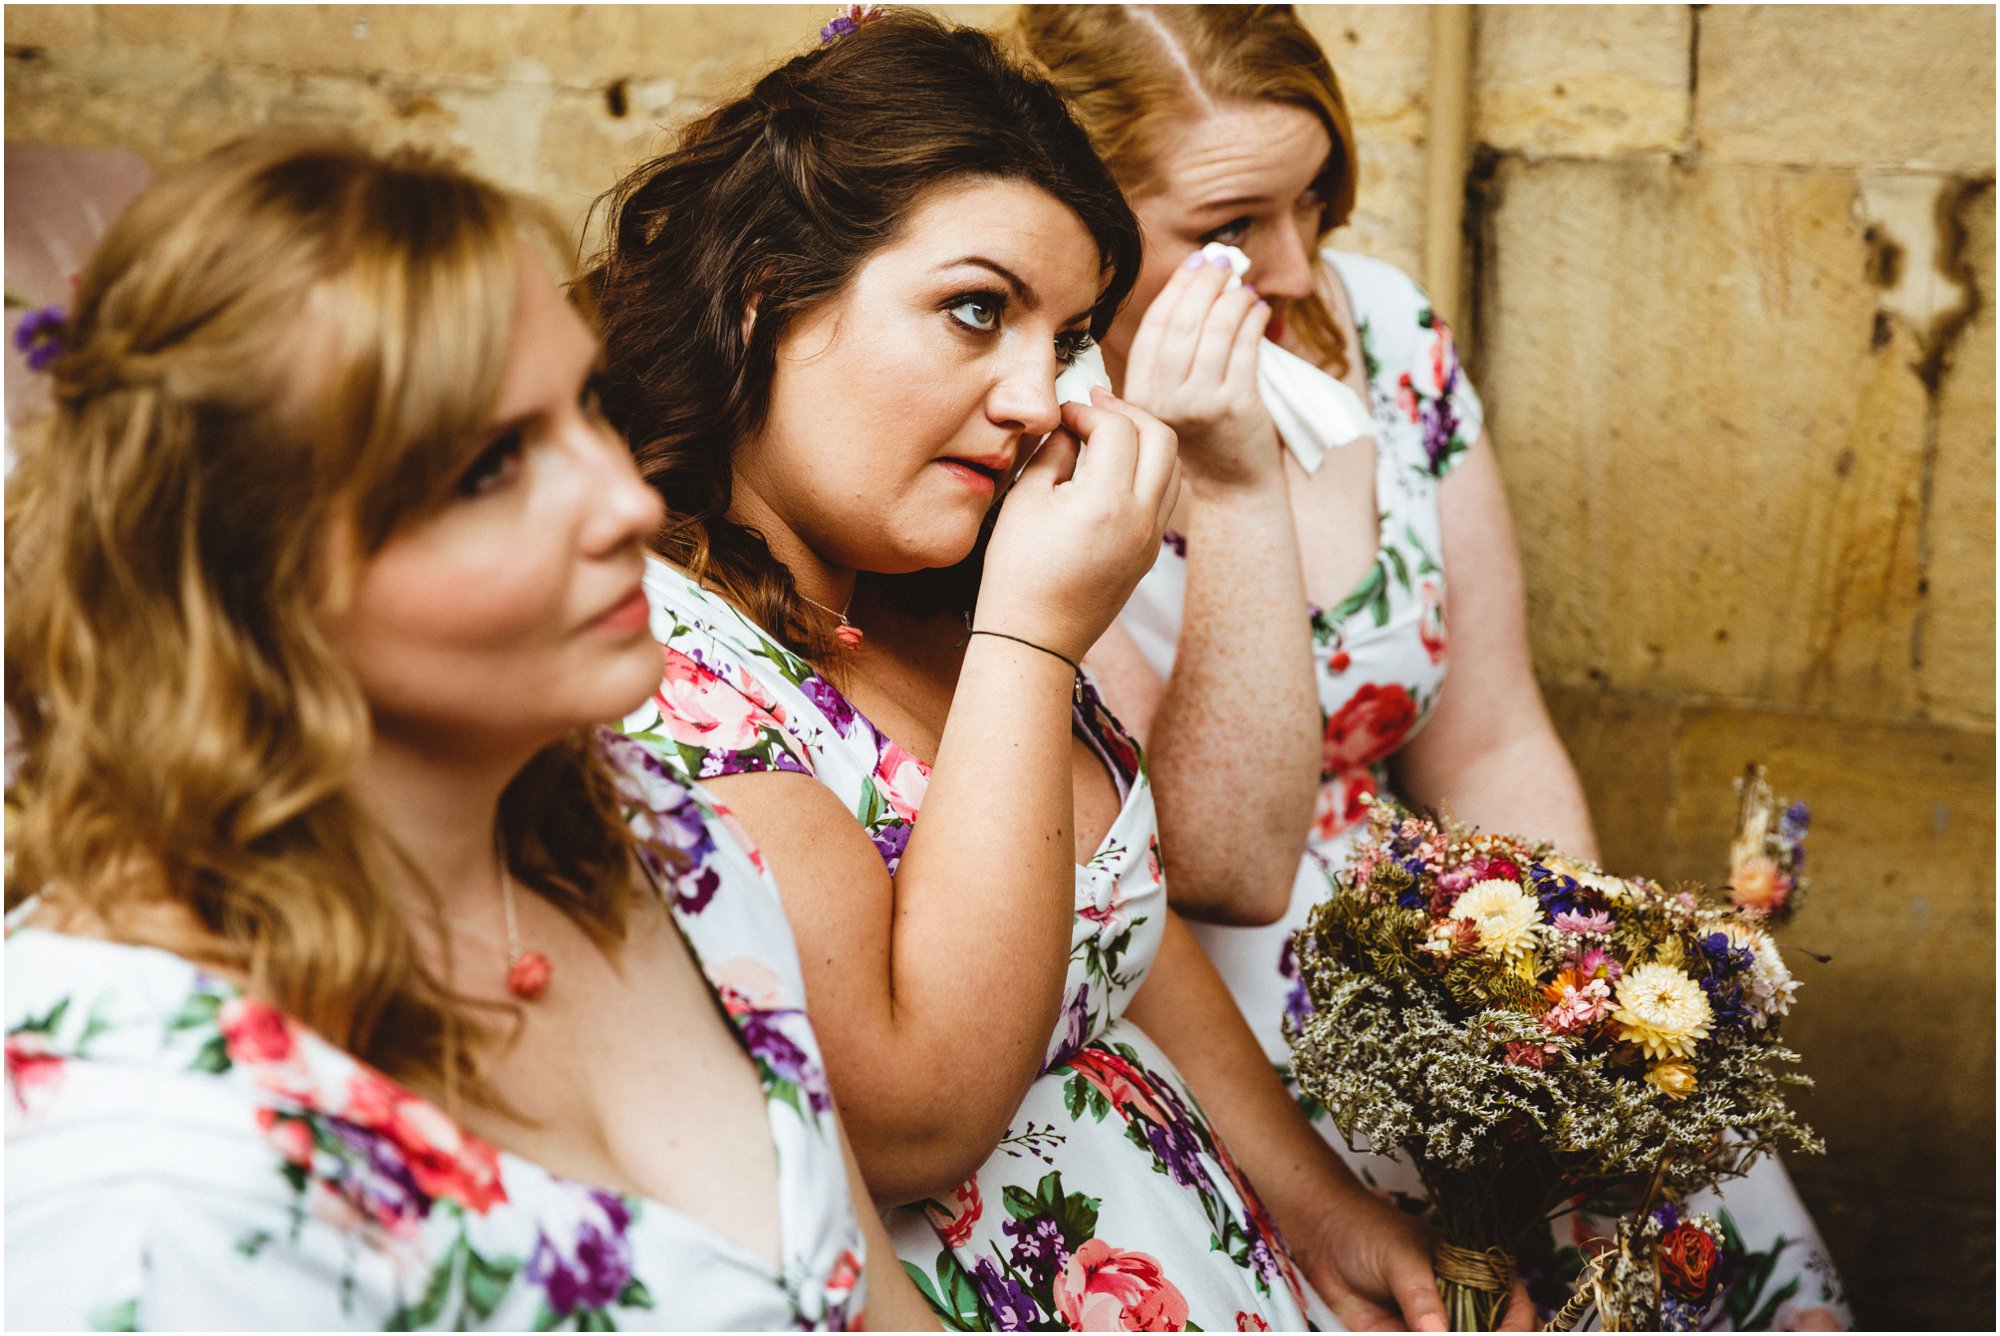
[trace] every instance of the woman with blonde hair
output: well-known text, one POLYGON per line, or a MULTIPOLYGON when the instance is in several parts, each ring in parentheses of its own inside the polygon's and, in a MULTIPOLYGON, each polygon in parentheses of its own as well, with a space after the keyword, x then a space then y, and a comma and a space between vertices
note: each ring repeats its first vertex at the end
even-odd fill
POLYGON ((858 1185, 804 1012, 798 961, 773 887, 707 799, 595 724, 642 701, 658 675, 639 572, 660 508, 595 406, 596 341, 540 256, 560 249, 532 209, 449 166, 332 143, 246 140, 161 179, 113 227, 85 271, 53 379, 57 409, 8 486, 6 704, 21 726, 23 811, 12 836, 6 964, 8 1325, 65 1328, 843 1327, 867 1314, 880 1327, 927 1322, 858 1185))
MULTIPOLYGON (((1346 385, 1370 416, 1366 439, 1331 450, 1313 469, 1302 440, 1281 441, 1250 384, 1225 408, 1202 408, 1282 457, 1309 608, 1299 610, 1314 642, 1323 746, 1317 773, 1268 766, 1254 782, 1285 792, 1317 788, 1307 859, 1259 883, 1175 881, 1174 902, 1188 917, 1272 1061, 1285 1070, 1287 1022, 1308 1005, 1290 943, 1364 819, 1364 797, 1390 789, 1484 827, 1541 836, 1582 857, 1597 849, 1584 794, 1542 702, 1529 657, 1521 569, 1500 475, 1478 397, 1458 362, 1450 333, 1419 288, 1393 266, 1326 244, 1353 211, 1358 180, 1356 143, 1344 100, 1326 55, 1290 6, 1022 5, 1009 37, 1065 94, 1139 215, 1147 249, 1132 301, 1102 342, 1124 397, 1178 427, 1184 407, 1155 374, 1146 327, 1214 300, 1228 276, 1184 263, 1209 242, 1235 246, 1251 261, 1245 278, 1273 308, 1267 337, 1346 385)), ((1196 626, 1194 591, 1206 544, 1176 516, 1154 566, 1092 660, 1115 707, 1160 736, 1151 756, 1164 821, 1200 802, 1216 757, 1252 730, 1269 730, 1271 702, 1257 676, 1190 672, 1187 633, 1196 626)), ((1768 1159, 1725 1195, 1747 1253, 1719 1312, 1738 1327, 1845 1319, 1837 1278, 1781 1167, 1768 1159)), ((1362 1176, 1402 1195, 1422 1192, 1410 1169, 1382 1155, 1353 1158, 1362 1176)), ((1549 1270, 1574 1272, 1578 1254, 1566 1245, 1549 1270)), ((1320 1110, 1322 1133, 1341 1141, 1320 1110)))

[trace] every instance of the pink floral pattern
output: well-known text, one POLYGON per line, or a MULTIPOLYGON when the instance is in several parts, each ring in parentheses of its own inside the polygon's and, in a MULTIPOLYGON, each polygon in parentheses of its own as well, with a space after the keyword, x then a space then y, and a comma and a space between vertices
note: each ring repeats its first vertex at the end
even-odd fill
POLYGON ((21 929, 7 939, 8 1259, 18 1268, 7 1299, 9 1324, 74 1328, 92 1324, 210 1327, 219 1312, 246 1326, 605 1330, 630 1325, 842 1329, 861 1313, 863 1248, 815 1038, 801 1008, 803 985, 776 894, 697 792, 657 775, 627 776, 627 792, 666 804, 634 816, 662 820, 686 860, 666 886, 678 927, 762 1077, 776 1150, 787 1257, 778 1272, 691 1218, 653 1201, 565 1179, 472 1135, 439 1107, 305 1029, 277 1009, 165 952, 21 929), (192 1180, 178 1174, 182 1159, 203 1166, 192 1180))
MULTIPOLYGON (((1389 761, 1421 731, 1443 689, 1450 653, 1438 488, 1482 433, 1483 408, 1460 363, 1452 334, 1409 278, 1384 262, 1330 249, 1323 254, 1353 301, 1376 430, 1376 496, 1381 536, 1376 561, 1351 593, 1332 609, 1310 609, 1325 738, 1324 769, 1308 845, 1286 917, 1266 929, 1192 925, 1280 1073, 1288 1073, 1286 1029, 1304 1017, 1308 1002, 1291 941, 1347 856, 1371 797, 1389 786, 1389 761)), ((1729 1189, 1728 1200, 1759 1220, 1749 1242, 1790 1248, 1771 1292, 1789 1294, 1788 1285, 1840 1309, 1839 1283, 1780 1166, 1763 1160, 1750 1179, 1729 1189)), ((1170 670, 1185 598, 1185 553, 1166 548, 1121 618, 1162 678, 1170 670)), ((1362 1178, 1415 1208, 1422 1207, 1422 1187, 1409 1167, 1388 1158, 1350 1151, 1318 1105, 1301 1095, 1301 1104, 1362 1178)), ((1524 1045, 1515 1061, 1530 1066, 1547 1055, 1524 1045)), ((1550 1247, 1574 1268, 1576 1248, 1557 1249, 1550 1247)), ((1731 1325, 1771 1316, 1746 1310, 1731 1325)))
MULTIPOLYGON (((1138 1330, 1233 1327, 1239 1313, 1257 1313, 1276 1329, 1301 1329, 1305 1322, 1303 1293, 1282 1239, 1171 1065, 1122 1013, 1159 949, 1165 882, 1143 756, 1085 676, 1078 679, 1074 726, 1116 779, 1125 805, 1099 850, 1077 871, 1071 951, 1061 1015, 1043 1070, 1010 1122, 1003 1141, 971 1177, 940 1198, 889 1213, 891 1236, 908 1272, 948 1329, 1057 1329, 1082 1322, 1138 1330)), ((746 755, 701 754, 680 745, 681 727, 644 709, 625 721, 629 734, 664 763, 692 773, 754 773, 777 747, 836 794, 871 838, 892 876, 920 813, 930 775, 921 761, 881 732, 819 674, 720 599, 661 563, 646 575, 656 631, 671 652, 707 665, 718 680, 756 677, 767 718, 784 718, 789 737, 775 744, 760 735, 746 755)))

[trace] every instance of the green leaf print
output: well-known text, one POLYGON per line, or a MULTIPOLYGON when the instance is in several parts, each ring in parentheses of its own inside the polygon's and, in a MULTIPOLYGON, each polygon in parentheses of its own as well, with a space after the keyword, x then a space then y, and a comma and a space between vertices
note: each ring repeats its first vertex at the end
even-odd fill
POLYGON ((1072 1121, 1077 1120, 1086 1109, 1093 1115, 1094 1121, 1101 1123, 1111 1110, 1111 1105, 1103 1093, 1080 1073, 1073 1072, 1064 1085, 1068 1109, 1072 1121))
POLYGON ((1725 1294, 1721 1311, 1737 1331, 1768 1330, 1775 1319, 1776 1309, 1798 1292, 1800 1281, 1796 1275, 1766 1300, 1764 1293, 1775 1272, 1779 1256, 1792 1242, 1781 1235, 1775 1238, 1768 1250, 1752 1252, 1745 1248, 1741 1232, 1731 1214, 1725 1208, 1717 1214, 1721 1230, 1721 1251, 1725 1257, 1734 1259, 1732 1278, 1725 1294))
POLYGON ((856 814, 857 818, 864 828, 872 832, 887 814, 888 808, 881 796, 877 785, 871 781, 865 781, 862 786, 860 804, 856 814))
POLYGON ((1421 575, 1442 573, 1442 569, 1435 556, 1413 526, 1406 522, 1404 526, 1404 538, 1408 545, 1418 554, 1419 561, 1417 574, 1421 575))
POLYGON ((1408 566, 1401 552, 1395 545, 1382 547, 1381 554, 1394 567, 1394 574, 1399 585, 1405 592, 1410 592, 1412 584, 1408 566))
POLYGON ((503 1300, 518 1270, 519 1262, 509 1258, 488 1259, 468 1246, 464 1285, 466 1308, 473 1316, 482 1321, 489 1318, 503 1300))
POLYGON ((1372 604, 1378 605, 1375 615, 1378 626, 1387 622, 1386 583, 1387 577, 1379 555, 1358 587, 1326 616, 1328 621, 1336 624, 1358 613, 1372 604))
POLYGON ((936 1266, 936 1287, 920 1268, 905 1259, 902 1263, 904 1270, 946 1330, 965 1331, 981 1329, 985 1326, 979 1306, 977 1292, 963 1266, 949 1249, 940 1252, 936 1266))
POLYGON ((650 1310, 655 1307, 655 1302, 650 1292, 641 1281, 636 1278, 629 1280, 616 1301, 621 1307, 637 1309, 650 1310))
POLYGON ((106 1332, 137 1332, 137 1299, 128 1299, 121 1302, 104 1305, 92 1311, 88 1319, 92 1330, 106 1332))
POLYGON ((71 1003, 71 998, 65 997, 54 1005, 46 1015, 38 1018, 32 1016, 15 1029, 15 1033, 24 1032, 43 1034, 51 1034, 58 1028, 71 1003))
POLYGON ((586 1309, 578 1312, 576 1330, 580 1332, 610 1332, 619 1330, 616 1323, 607 1311, 602 1309, 586 1309))
POLYGON ((416 1305, 400 1308, 392 1313, 387 1330, 414 1330, 428 1327, 436 1323, 442 1312, 450 1289, 450 1283, 461 1257, 468 1249, 462 1233, 434 1267, 421 1297, 416 1305))
POLYGON ((216 1025, 222 999, 217 994, 198 992, 187 997, 179 1012, 168 1022, 169 1031, 176 1032, 191 1029, 206 1028, 216 1025))

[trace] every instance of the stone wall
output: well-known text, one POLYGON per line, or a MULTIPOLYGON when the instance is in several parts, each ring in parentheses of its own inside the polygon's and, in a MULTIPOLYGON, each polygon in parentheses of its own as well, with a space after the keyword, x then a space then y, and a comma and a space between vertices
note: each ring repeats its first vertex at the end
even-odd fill
MULTIPOLYGON (((1733 773, 1759 757, 1781 790, 1813 802, 1814 899, 1790 939, 1833 960, 1798 963, 1808 989, 1793 1031, 1821 1085, 1805 1100, 1830 1154, 1792 1165, 1870 1326, 1985 1327, 1993 1315, 1994 1061, 1994 14, 1989 7, 1485 7, 1475 10, 1465 342, 1488 404, 1524 547, 1535 655, 1555 716, 1590 788, 1609 863, 1628 870, 1715 877, 1724 858, 1733 773)), ((126 147, 163 167, 255 125, 330 121, 387 141, 430 142, 580 218, 594 195, 705 102, 815 37, 826 8, 786 7, 10 6, 5 13, 7 139, 126 147)), ((1361 140, 1363 191, 1343 243, 1419 269, 1432 21, 1422 8, 1316 5, 1305 12, 1344 77, 1361 140)), ((1004 6, 940 6, 965 22, 995 22, 1004 6)))
POLYGON ((1985 1327, 1993 1317, 1994 499, 1994 14, 1990 8, 1507 7, 1476 10, 1470 342, 1525 548, 1535 662, 1586 781, 1611 863, 1713 878, 1723 862, 1734 772, 1759 757, 1781 790, 1812 801, 1815 891, 1789 941, 1833 957, 1823 968, 1797 957, 1806 997, 1791 1031, 1820 1084, 1803 1102, 1830 1152, 1790 1166, 1835 1250, 1864 1326, 1985 1327))

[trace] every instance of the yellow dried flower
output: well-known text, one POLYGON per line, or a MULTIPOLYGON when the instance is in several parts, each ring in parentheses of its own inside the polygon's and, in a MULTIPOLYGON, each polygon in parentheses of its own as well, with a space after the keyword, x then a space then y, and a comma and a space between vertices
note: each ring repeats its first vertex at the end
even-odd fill
POLYGON ((1708 1034, 1714 1018, 1710 1004, 1699 984, 1679 969, 1657 962, 1631 968, 1618 983, 1615 993, 1617 1008, 1612 1015, 1624 1038, 1638 1045, 1649 1059, 1687 1058, 1708 1034))
POLYGON ((1698 1085, 1697 1077, 1691 1065, 1683 1061, 1670 1060, 1657 1063, 1648 1070, 1645 1079, 1671 1098, 1677 1100, 1685 1099, 1695 1091, 1698 1085))

